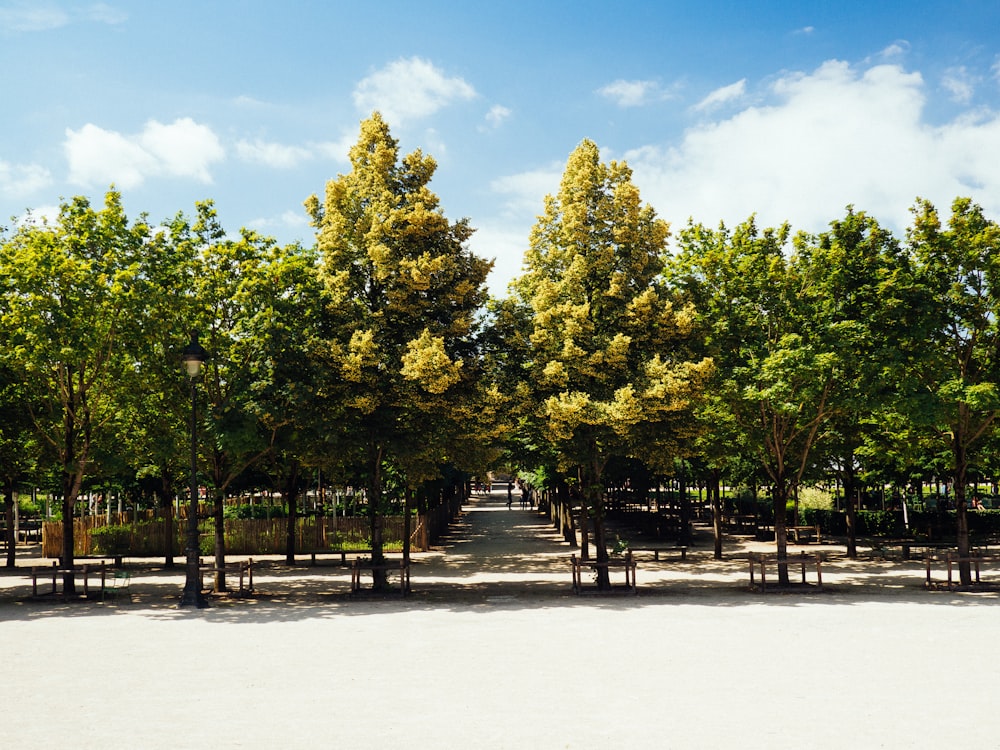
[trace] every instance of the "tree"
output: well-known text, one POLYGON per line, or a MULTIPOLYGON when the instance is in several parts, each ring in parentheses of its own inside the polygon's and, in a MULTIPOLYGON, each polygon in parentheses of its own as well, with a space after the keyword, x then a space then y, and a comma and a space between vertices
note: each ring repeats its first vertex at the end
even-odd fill
MULTIPOLYGON (((722 226, 714 232, 700 225, 689 225, 682 234, 685 284, 694 299, 705 301, 712 351, 720 353, 719 379, 714 390, 731 417, 723 422, 735 424, 742 435, 740 442, 752 451, 771 482, 777 552, 780 560, 787 556, 786 505, 806 471, 821 428, 836 411, 831 399, 836 357, 815 325, 817 318, 803 287, 807 282, 796 262, 784 253, 790 232, 788 225, 759 232, 752 218, 731 231, 722 226)), ((788 583, 787 565, 779 565, 779 581, 788 583)))
MULTIPOLYGON (((485 301, 484 283, 492 264, 476 256, 464 246, 473 232, 465 220, 449 223, 428 185, 437 164, 418 150, 400 159, 398 144, 377 112, 361 124, 359 141, 350 149, 351 171, 328 182, 323 202, 313 195, 305 204, 314 224, 333 319, 328 362, 339 383, 341 414, 332 431, 340 453, 364 468, 374 565, 382 564, 382 472, 387 459, 411 466, 414 447, 444 456, 441 431, 425 428, 432 415, 447 415, 476 376, 474 331, 478 312, 485 301)), ((385 586, 385 572, 375 571, 374 587, 385 586)))
POLYGON ((816 337, 826 341, 825 348, 836 355, 833 387, 829 403, 837 409, 827 425, 827 453, 838 468, 845 492, 848 557, 857 557, 856 511, 861 488, 859 480, 859 452, 879 431, 874 417, 894 400, 894 386, 905 379, 905 365, 897 342, 907 339, 907 311, 913 307, 911 275, 896 239, 871 216, 848 207, 845 217, 830 223, 830 230, 814 238, 801 236, 796 240, 796 262, 804 279, 803 290, 813 310, 813 327, 816 337))
POLYGON ((25 401, 26 393, 25 382, 6 366, 0 363, 0 491, 3 497, 3 518, 5 525, 6 566, 12 568, 16 566, 16 542, 14 520, 15 493, 18 482, 25 480, 34 472, 39 455, 38 439, 33 427, 28 406, 25 401))
MULTIPOLYGON (((681 424, 693 424, 690 409, 711 369, 711 361, 686 362, 683 348, 693 328, 693 309, 675 305, 659 282, 669 227, 640 198, 626 163, 601 164, 596 144, 585 140, 570 154, 557 196, 547 196, 544 213, 533 228, 526 257, 526 273, 515 283, 515 291, 533 310, 528 375, 535 388, 537 414, 544 436, 560 453, 565 467, 578 466, 585 511, 593 519, 597 562, 607 562, 602 475, 609 459, 614 455, 635 456, 644 451, 654 426, 667 439, 675 437, 681 424)), ((598 587, 609 588, 607 567, 599 568, 598 587)))
POLYGON ((262 320, 275 322, 280 296, 291 293, 281 271, 271 266, 284 257, 274 240, 243 228, 237 238, 227 238, 210 201, 197 204, 198 217, 190 227, 178 225, 178 241, 193 243, 196 252, 190 297, 194 330, 204 333, 202 340, 209 354, 200 390, 207 402, 203 421, 202 446, 214 494, 212 513, 214 519, 215 591, 226 591, 225 568, 224 500, 231 483, 271 452, 278 430, 286 425, 288 417, 262 407, 261 395, 267 392, 276 368, 284 367, 267 347, 276 342, 278 326, 294 326, 294 321, 282 318, 266 332, 262 320))
MULTIPOLYGON (((81 196, 62 204, 55 224, 25 224, 0 248, 0 278, 6 278, 0 324, 11 340, 3 354, 9 367, 24 374, 29 403, 40 403, 30 414, 37 430, 58 456, 61 473, 63 541, 62 565, 71 569, 74 557, 73 509, 90 466, 95 443, 116 413, 115 393, 121 381, 121 368, 126 365, 120 333, 127 320, 144 315, 131 291, 140 272, 149 229, 143 219, 129 226, 118 192, 108 191, 103 208, 97 211, 81 196)), ((75 593, 74 575, 70 571, 63 580, 66 593, 75 593)))
MULTIPOLYGON (((994 431, 1000 408, 1000 322, 1000 226, 985 217, 981 208, 966 197, 954 200, 947 228, 943 227, 936 210, 928 201, 920 200, 913 209, 914 221, 907 238, 925 291, 924 304, 919 308, 923 316, 922 357, 915 364, 920 387, 911 400, 911 413, 918 411, 933 419, 933 432, 950 453, 957 517, 957 540, 959 557, 966 558, 971 554, 966 499, 966 485, 975 450, 994 431)), ((960 578, 963 585, 972 583, 970 563, 960 563, 960 578)))

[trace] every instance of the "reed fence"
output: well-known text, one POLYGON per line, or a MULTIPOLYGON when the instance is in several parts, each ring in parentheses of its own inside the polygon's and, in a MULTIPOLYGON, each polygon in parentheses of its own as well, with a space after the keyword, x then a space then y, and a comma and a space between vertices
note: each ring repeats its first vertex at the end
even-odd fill
MULTIPOLYGON (((100 554, 114 554, 114 550, 102 549, 99 537, 94 531, 109 525, 122 527, 116 543, 121 553, 137 557, 164 556, 167 551, 167 525, 165 520, 157 519, 133 523, 132 514, 123 513, 74 519, 74 556, 90 556, 100 554)), ((365 517, 310 518, 296 518, 296 553, 302 554, 319 551, 366 548, 370 546, 370 520, 365 517)), ((286 550, 287 519, 225 519, 224 524, 227 554, 248 555, 284 554, 286 550)), ((62 522, 43 522, 42 527, 42 553, 44 557, 56 558, 62 555, 62 522)), ((402 550, 405 519, 402 515, 383 518, 383 538, 385 551, 402 550)), ((421 515, 411 521, 411 550, 429 550, 431 535, 428 530, 431 524, 437 526, 441 521, 421 515)), ((173 525, 174 554, 182 553, 186 544, 187 527, 183 519, 176 519, 173 525)), ((214 534, 212 520, 200 524, 201 543, 211 545, 214 534)))

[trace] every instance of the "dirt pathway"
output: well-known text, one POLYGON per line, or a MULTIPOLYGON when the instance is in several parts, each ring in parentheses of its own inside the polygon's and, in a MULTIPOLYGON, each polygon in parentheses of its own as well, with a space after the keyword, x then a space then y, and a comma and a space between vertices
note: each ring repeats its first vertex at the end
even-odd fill
POLYGON ((435 553, 423 557, 416 556, 413 573, 415 593, 423 589, 428 595, 451 596, 466 594, 479 597, 511 597, 532 594, 564 594, 570 591, 569 556, 572 552, 570 545, 563 540, 544 516, 533 510, 521 509, 515 492, 512 508, 508 510, 506 486, 502 485, 488 495, 473 495, 464 507, 462 515, 438 544, 435 553))

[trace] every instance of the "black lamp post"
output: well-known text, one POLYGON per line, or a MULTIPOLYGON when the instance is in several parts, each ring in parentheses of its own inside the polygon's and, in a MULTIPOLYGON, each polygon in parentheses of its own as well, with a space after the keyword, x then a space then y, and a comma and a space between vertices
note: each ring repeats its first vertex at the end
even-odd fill
POLYGON ((182 352, 182 359, 189 377, 191 396, 191 423, 190 446, 191 450, 190 473, 190 498, 189 502, 186 555, 186 580, 180 605, 187 606, 206 607, 207 603, 202 593, 199 566, 198 497, 197 467, 196 400, 196 382, 208 354, 198 341, 198 333, 192 333, 191 343, 182 352))

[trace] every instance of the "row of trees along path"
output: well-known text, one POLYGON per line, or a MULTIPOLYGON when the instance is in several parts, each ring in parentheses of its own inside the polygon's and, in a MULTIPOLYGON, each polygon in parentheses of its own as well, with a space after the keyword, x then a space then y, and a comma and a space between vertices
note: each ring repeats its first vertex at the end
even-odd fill
POLYGON ((529 593, 550 593, 568 588, 570 578, 568 561, 571 549, 561 536, 537 510, 520 509, 520 493, 514 491, 512 506, 507 508, 507 484, 496 484, 490 494, 473 494, 468 500, 463 513, 452 525, 440 543, 445 552, 441 560, 439 573, 450 590, 450 584, 469 592, 489 596, 508 596, 529 593))

